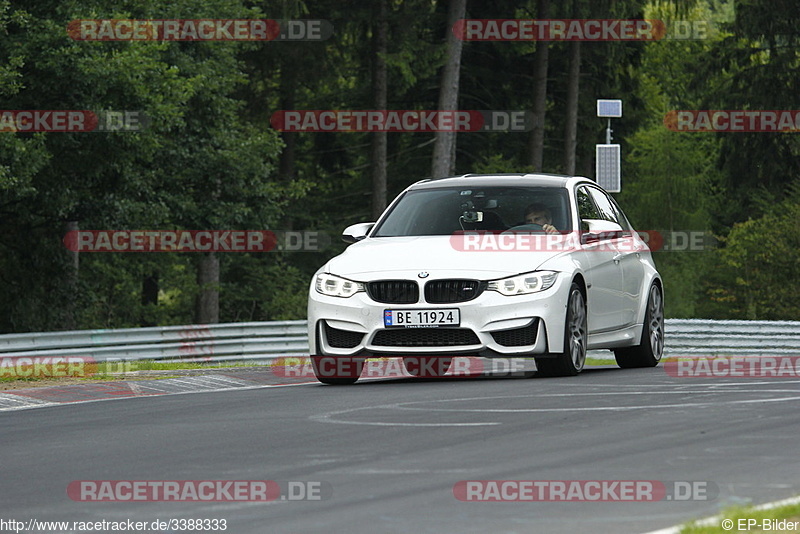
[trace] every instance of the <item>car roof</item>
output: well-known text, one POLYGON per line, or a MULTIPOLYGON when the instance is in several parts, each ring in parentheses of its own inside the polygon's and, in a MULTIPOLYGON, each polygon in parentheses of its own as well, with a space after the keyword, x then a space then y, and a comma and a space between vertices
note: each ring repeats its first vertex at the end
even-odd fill
POLYGON ((465 175, 422 180, 409 187, 410 190, 431 189, 446 187, 460 187, 464 186, 473 187, 502 186, 552 187, 561 188, 567 187, 570 182, 580 181, 593 182, 583 177, 538 173, 498 173, 494 174, 465 174, 465 175))

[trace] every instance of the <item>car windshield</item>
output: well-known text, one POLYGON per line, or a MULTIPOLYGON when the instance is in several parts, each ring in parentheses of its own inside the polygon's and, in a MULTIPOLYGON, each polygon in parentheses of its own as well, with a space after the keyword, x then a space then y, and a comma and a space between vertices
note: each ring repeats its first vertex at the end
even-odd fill
POLYGON ((445 188, 414 190, 408 191, 391 210, 375 231, 373 237, 450 235, 462 231, 479 231, 502 232, 525 224, 526 213, 532 208, 547 211, 552 224, 558 231, 571 231, 571 222, 567 192, 564 188, 520 187, 451 187, 445 188))

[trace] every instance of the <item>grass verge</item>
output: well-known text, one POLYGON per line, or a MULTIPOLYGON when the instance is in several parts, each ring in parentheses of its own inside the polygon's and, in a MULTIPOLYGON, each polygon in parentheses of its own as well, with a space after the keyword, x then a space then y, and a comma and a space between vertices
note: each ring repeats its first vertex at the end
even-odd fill
POLYGON ((704 520, 687 524, 681 527, 680 534, 718 534, 736 532, 747 532, 751 534, 759 534, 767 532, 800 533, 800 503, 795 503, 768 509, 759 509, 759 507, 735 507, 726 510, 711 522, 704 520))

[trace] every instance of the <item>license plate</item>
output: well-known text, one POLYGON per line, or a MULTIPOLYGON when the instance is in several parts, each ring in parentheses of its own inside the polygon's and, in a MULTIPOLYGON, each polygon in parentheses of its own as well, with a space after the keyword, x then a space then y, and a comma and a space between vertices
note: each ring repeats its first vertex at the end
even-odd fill
POLYGON ((419 328, 426 327, 451 326, 458 326, 460 323, 460 316, 459 309, 422 309, 418 310, 384 310, 384 323, 385 327, 415 327, 419 328))

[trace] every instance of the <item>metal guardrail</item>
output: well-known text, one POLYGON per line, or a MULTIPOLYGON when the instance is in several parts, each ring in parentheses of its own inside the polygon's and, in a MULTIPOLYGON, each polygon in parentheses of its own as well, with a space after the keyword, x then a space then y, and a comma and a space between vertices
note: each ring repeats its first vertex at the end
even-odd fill
POLYGON ((97 361, 116 360, 166 360, 179 359, 185 361, 263 360, 286 356, 308 356, 307 321, 293 321, 236 323, 208 325, 197 325, 120 329, 71 331, 39 333, 0 335, 0 358, 31 357, 90 357, 97 361))
POLYGON ((800 321, 752 321, 736 320, 720 321, 689 319, 672 319, 666 321, 665 330, 666 343, 665 352, 667 356, 710 356, 786 356, 793 355, 800 356, 800 321))
MULTIPOLYGON (((138 360, 228 361, 267 360, 279 357, 305 356, 309 354, 305 320, 295 321, 259 322, 121 329, 72 331, 0 335, 0 359, 26 357, 90 357, 97 361, 138 360)), ((800 355, 800 321, 719 321, 695 319, 668 319, 665 326, 666 336, 665 356, 711 357, 716 356, 773 356, 800 355)), ((591 351, 593 357, 614 358, 608 351, 591 351)))

